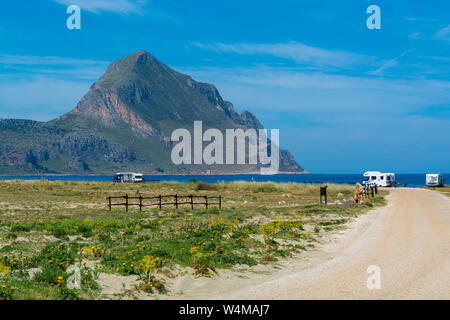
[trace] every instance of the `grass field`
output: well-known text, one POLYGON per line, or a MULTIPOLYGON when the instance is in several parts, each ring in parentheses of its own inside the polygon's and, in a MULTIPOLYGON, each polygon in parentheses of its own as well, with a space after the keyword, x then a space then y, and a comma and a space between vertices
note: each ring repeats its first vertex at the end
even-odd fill
MULTIPOLYGON (((140 292, 159 294, 170 293, 171 288, 165 285, 164 278, 177 276, 182 270, 189 270, 199 276, 216 277, 219 270, 245 265, 250 267, 260 264, 270 264, 314 248, 328 232, 343 228, 347 221, 375 206, 383 205, 386 191, 358 206, 319 205, 319 186, 287 183, 259 183, 233 182, 210 185, 195 182, 179 183, 117 184, 100 182, 28 181, 0 181, 0 299, 114 299, 129 298, 140 292), (127 213, 123 207, 108 211, 106 197, 125 194, 146 196, 170 194, 223 195, 223 209, 198 207, 192 210, 188 206, 178 208, 148 209, 140 213, 136 206, 127 213), (108 277, 130 277, 134 286, 106 294, 102 286, 108 277), (77 290, 70 285, 78 276, 81 287, 77 290)), ((355 187, 329 184, 329 202, 352 198, 355 187)))
POLYGON ((448 197, 450 197, 450 186, 445 186, 447 187, 438 188, 434 189, 440 192, 448 197))

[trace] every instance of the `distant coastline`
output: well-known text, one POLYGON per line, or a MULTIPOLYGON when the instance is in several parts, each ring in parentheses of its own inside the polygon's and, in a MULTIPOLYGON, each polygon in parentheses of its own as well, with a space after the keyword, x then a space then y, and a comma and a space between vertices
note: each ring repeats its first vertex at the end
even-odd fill
MULTIPOLYGON (((262 175, 258 172, 251 172, 247 173, 213 173, 209 174, 205 173, 143 173, 144 176, 234 176, 241 175, 245 176, 258 175, 262 175)), ((44 176, 59 177, 104 177, 108 175, 100 174, 81 174, 83 175, 75 174, 53 174, 5 174, 4 175, 0 174, 0 177, 16 177, 20 176, 27 177, 40 177, 44 176)), ((322 173, 313 173, 304 171, 302 172, 280 172, 274 175, 319 175, 322 173)), ((111 173, 111 177, 116 173, 117 172, 111 173)), ((135 171, 129 170, 131 172, 135 171)))
MULTIPOLYGON (((355 185, 357 182, 361 183, 364 179, 362 173, 352 174, 328 174, 306 173, 280 173, 276 175, 244 174, 160 174, 151 175, 144 175, 146 182, 174 182, 183 183, 195 180, 200 182, 215 183, 240 181, 255 182, 292 183, 315 184, 329 184, 327 183, 355 185)), ((0 175, 0 180, 32 180, 37 181, 41 179, 52 181, 83 181, 87 182, 92 181, 112 183, 112 179, 113 175, 76 175, 51 174, 47 175, 0 175)), ((425 172, 418 174, 396 174, 396 181, 400 184, 399 187, 405 185, 409 187, 424 187, 426 183, 425 172)), ((450 181, 450 174, 443 174, 446 182, 450 181)))

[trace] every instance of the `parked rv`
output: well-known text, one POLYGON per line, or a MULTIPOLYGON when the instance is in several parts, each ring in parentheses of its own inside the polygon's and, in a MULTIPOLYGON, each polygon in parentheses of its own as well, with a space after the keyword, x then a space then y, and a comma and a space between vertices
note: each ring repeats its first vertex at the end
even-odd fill
POLYGON ((119 173, 115 174, 113 178, 113 182, 130 183, 140 183, 144 182, 143 176, 141 173, 137 173, 127 172, 125 173, 119 173))
POLYGON ((443 175, 441 174, 426 174, 426 186, 429 187, 442 187, 444 186, 444 182, 443 175))
POLYGON ((369 171, 364 173, 364 177, 366 177, 367 178, 363 181, 363 185, 375 186, 375 185, 379 187, 394 187, 395 185, 395 174, 393 173, 382 173, 378 171, 369 171))

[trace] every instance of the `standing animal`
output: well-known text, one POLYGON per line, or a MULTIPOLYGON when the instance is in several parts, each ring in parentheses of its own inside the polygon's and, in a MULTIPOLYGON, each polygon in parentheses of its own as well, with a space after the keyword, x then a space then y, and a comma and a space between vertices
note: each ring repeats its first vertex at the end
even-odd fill
POLYGON ((363 202, 363 188, 361 184, 357 182, 356 187, 354 198, 355 203, 359 204, 363 202))

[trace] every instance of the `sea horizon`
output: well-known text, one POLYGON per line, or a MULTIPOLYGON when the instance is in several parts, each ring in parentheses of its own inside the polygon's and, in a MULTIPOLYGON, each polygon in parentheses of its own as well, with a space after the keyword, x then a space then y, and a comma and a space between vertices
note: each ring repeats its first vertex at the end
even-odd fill
MULTIPOLYGON (((339 184, 355 184, 364 180, 363 173, 342 173, 332 174, 326 173, 322 174, 318 173, 313 173, 291 174, 282 173, 274 175, 246 174, 165 174, 143 175, 146 182, 178 182, 182 183, 194 180, 201 182, 214 183, 239 181, 258 182, 295 183, 318 184, 334 183, 339 184)), ((52 181, 83 181, 112 182, 113 175, 77 175, 55 174, 46 174, 44 175, 0 175, 0 180, 38 180, 42 179, 52 181)), ((396 182, 398 187, 406 186, 409 187, 421 187, 425 186, 425 175, 428 173, 398 173, 396 176, 396 182)), ((450 173, 441 173, 446 181, 450 181, 450 173)))

